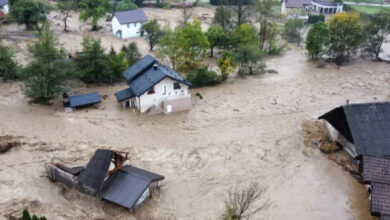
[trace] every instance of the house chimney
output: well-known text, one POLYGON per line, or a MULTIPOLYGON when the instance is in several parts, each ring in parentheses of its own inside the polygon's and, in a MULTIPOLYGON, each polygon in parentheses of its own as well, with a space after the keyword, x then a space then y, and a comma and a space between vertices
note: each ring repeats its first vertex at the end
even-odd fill
POLYGON ((153 66, 153 69, 156 70, 157 70, 157 64, 156 62, 153 66))

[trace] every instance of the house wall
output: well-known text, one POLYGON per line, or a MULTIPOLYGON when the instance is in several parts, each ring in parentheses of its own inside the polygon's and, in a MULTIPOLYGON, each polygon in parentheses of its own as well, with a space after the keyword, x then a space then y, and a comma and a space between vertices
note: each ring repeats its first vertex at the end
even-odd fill
POLYGON ((114 16, 111 22, 112 26, 112 33, 116 36, 122 39, 128 39, 126 38, 136 37, 140 36, 140 27, 141 27, 143 22, 132 23, 126 24, 120 24, 116 17, 114 16), (122 31, 122 35, 120 36, 117 32, 119 31, 117 30, 121 30, 122 31))
POLYGON ((328 6, 319 4, 315 2, 311 1, 311 9, 314 11, 321 12, 321 8, 323 9, 322 13, 326 14, 332 14, 339 13, 343 11, 343 4, 339 4, 336 6, 328 6), (329 12, 325 13, 325 8, 329 12))
POLYGON ((0 12, 1 10, 4 14, 8 14, 9 12, 9 7, 7 3, 6 5, 5 5, 2 7, 0 7, 0 12))
MULTIPOLYGON (((138 103, 138 107, 141 113, 143 113, 149 110, 156 105, 158 105, 161 109, 160 113, 163 109, 162 108, 162 103, 167 100, 177 99, 184 98, 189 98, 190 100, 191 96, 189 86, 182 83, 180 83, 181 89, 174 90, 174 83, 178 81, 173 80, 167 77, 164 79, 154 86, 154 89, 155 93, 153 94, 147 94, 147 92, 144 93, 144 94, 137 98, 138 103), (164 86, 166 86, 166 91, 164 95, 164 92, 164 86)), ((175 111, 175 109, 172 110, 175 111)))
POLYGON ((324 121, 326 127, 329 133, 329 134, 333 141, 336 141, 342 145, 344 149, 351 157, 352 158, 354 158, 358 156, 354 144, 350 142, 334 128, 331 124, 326 121, 324 121))

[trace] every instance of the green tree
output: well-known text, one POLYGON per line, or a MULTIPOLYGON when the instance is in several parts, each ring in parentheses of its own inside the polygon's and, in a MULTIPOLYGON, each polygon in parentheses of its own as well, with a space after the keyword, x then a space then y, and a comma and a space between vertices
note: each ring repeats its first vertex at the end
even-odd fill
POLYGON ((329 45, 329 32, 325 23, 321 22, 317 22, 309 31, 306 38, 306 49, 308 53, 313 60, 318 60, 321 56, 326 50, 329 45))
MULTIPOLYGON (((125 52, 121 51, 121 52, 117 54, 113 47, 112 47, 108 56, 108 65, 109 69, 113 72, 113 75, 120 76, 128 67, 129 66, 127 61, 125 57, 125 52)), ((118 79, 116 80, 119 80, 119 76, 118 79)))
POLYGON ((233 1, 230 5, 236 16, 235 22, 237 27, 243 24, 248 22, 250 17, 251 16, 253 12, 252 8, 252 0, 239 0, 237 1, 233 1))
POLYGON ((85 36, 82 43, 83 47, 83 51, 75 58, 78 70, 78 75, 80 79, 86 83, 111 83, 115 82, 120 81, 122 72, 116 71, 111 68, 113 64, 110 56, 106 54, 104 50, 101 46, 101 42, 100 38, 93 38, 89 36, 85 36))
POLYGON ((216 24, 209 27, 206 33, 206 35, 210 44, 210 54, 212 58, 214 55, 214 48, 220 46, 224 45, 226 43, 227 39, 226 35, 223 29, 220 24, 216 24))
POLYGON ((270 40, 269 37, 273 35, 270 35, 269 31, 273 31, 273 28, 268 27, 274 23, 270 21, 270 19, 273 15, 272 4, 273 6, 273 1, 271 0, 254 0, 255 9, 256 9, 257 20, 260 24, 260 29, 259 33, 260 43, 259 45, 261 50, 265 51, 265 46, 266 42, 270 40))
POLYGON ((161 38, 163 33, 161 27, 156 19, 153 19, 148 22, 143 24, 141 27, 140 31, 144 33, 145 33, 145 38, 149 43, 150 51, 153 51, 153 49, 157 43, 158 43, 161 38))
POLYGON ((86 21, 90 19, 92 19, 92 30, 95 31, 98 29, 98 23, 99 19, 105 16, 107 11, 109 11, 110 7, 109 2, 108 0, 82 0, 80 4, 81 8, 83 9, 80 15, 80 19, 84 21, 86 21))
POLYGON ((32 215, 32 217, 26 208, 23 212, 23 215, 22 220, 47 220, 46 217, 42 216, 44 217, 37 217, 36 215, 32 215))
POLYGON ((41 34, 37 43, 29 46, 29 51, 32 55, 33 59, 24 70, 22 74, 22 78, 24 81, 25 94, 35 102, 40 103, 48 103, 48 101, 56 96, 63 91, 63 87, 65 80, 72 74, 72 63, 66 60, 65 59, 65 51, 59 45, 57 40, 50 31, 46 28, 41 34))
POLYGON ((17 78, 19 68, 17 64, 14 59, 14 54, 12 48, 5 46, 0 40, 0 77, 3 77, 3 80, 13 79, 17 78))
POLYGON ((63 15, 64 31, 66 32, 70 31, 67 28, 67 21, 68 19, 71 15, 71 13, 77 10, 77 5, 75 1, 76 0, 64 0, 58 2, 57 5, 60 10, 60 11, 63 15))
POLYGON ((233 14, 233 10, 225 6, 218 6, 216 9, 213 21, 214 24, 218 24, 222 27, 224 31, 227 31, 231 29, 233 21, 232 22, 233 14))
POLYGON ((225 51, 224 51, 221 57, 217 60, 217 64, 221 72, 221 81, 223 82, 227 80, 229 76, 230 73, 234 72, 236 65, 234 55, 235 54, 231 51, 227 51, 229 50, 225 51))
POLYGON ((168 59, 173 69, 177 70, 177 66, 181 59, 182 59, 181 54, 178 53, 179 48, 178 39, 178 35, 177 31, 173 31, 169 28, 167 28, 162 32, 164 33, 157 46, 158 46, 159 51, 158 52, 158 57, 164 59, 168 59))
POLYGON ((389 34, 390 28, 390 10, 383 10, 376 14, 375 14, 373 18, 367 23, 365 27, 363 47, 365 53, 372 55, 378 60, 379 59, 379 55, 382 50, 382 45, 384 41, 386 36, 389 34))
POLYGON ((301 34, 301 30, 303 26, 303 21, 297 18, 292 18, 294 19, 288 19, 285 24, 284 27, 283 33, 282 34, 284 38, 291 42, 295 42, 299 45, 302 40, 301 34))
POLYGON ((360 20, 360 14, 357 12, 342 12, 337 14, 336 14, 330 19, 328 23, 328 27, 330 35, 330 55, 336 63, 340 65, 344 62, 349 60, 352 55, 354 54, 361 44, 364 28, 362 23, 360 20))
POLYGON ((117 4, 115 8, 116 8, 116 11, 124 11, 133 10, 138 8, 136 4, 131 0, 123 0, 121 1, 117 4))
POLYGON ((125 47, 125 45, 122 49, 122 52, 124 52, 125 59, 127 60, 128 65, 132 65, 134 64, 141 59, 141 54, 137 45, 135 42, 131 42, 128 47, 125 47))
POLYGON ((258 36, 256 28, 254 26, 247 24, 242 24, 235 29, 232 34, 232 42, 231 46, 236 47, 240 45, 246 44, 259 45, 259 36, 258 36))
POLYGON ((257 44, 242 44, 237 47, 238 48, 234 51, 235 53, 235 59, 237 62, 239 66, 239 73, 243 75, 245 74, 252 75, 257 74, 258 70, 256 65, 259 60, 263 55, 263 52, 258 48, 257 44))
POLYGON ((41 0, 19 0, 14 2, 11 10, 11 14, 16 20, 20 24, 24 24, 27 30, 38 30, 40 33, 44 28, 47 21, 47 14, 50 12, 51 8, 49 5, 41 0))
POLYGON ((192 72, 187 75, 187 80, 191 82, 192 83, 194 87, 211 86, 213 86, 219 84, 220 82, 219 76, 213 71, 208 70, 208 67, 202 67, 192 72))

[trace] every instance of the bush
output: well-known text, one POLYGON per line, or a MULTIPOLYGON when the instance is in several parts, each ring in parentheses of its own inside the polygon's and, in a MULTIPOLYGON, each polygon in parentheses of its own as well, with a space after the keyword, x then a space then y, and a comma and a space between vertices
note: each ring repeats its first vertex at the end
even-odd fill
POLYGON ((27 209, 26 208, 23 212, 23 215, 22 220, 46 220, 46 217, 42 216, 44 217, 37 217, 36 215, 32 215, 32 217, 27 209))
POLYGON ((138 8, 136 4, 135 4, 130 0, 123 0, 119 2, 116 7, 116 11, 124 11, 133 10, 138 8))
MULTIPOLYGON (((309 15, 307 23, 312 24, 314 24, 320 21, 323 22, 325 22, 325 16, 322 14, 318 15, 309 15)), ((345 5, 344 6, 345 8, 345 5)))
POLYGON ((0 77, 3 77, 3 80, 13 79, 17 78, 17 73, 19 69, 17 64, 14 60, 14 54, 11 48, 4 45, 0 42, 0 77))
POLYGON ((191 82, 192 83, 194 87, 211 86, 213 86, 219 84, 220 84, 220 79, 217 73, 213 71, 208 70, 208 67, 202 67, 187 75, 187 80, 191 82))

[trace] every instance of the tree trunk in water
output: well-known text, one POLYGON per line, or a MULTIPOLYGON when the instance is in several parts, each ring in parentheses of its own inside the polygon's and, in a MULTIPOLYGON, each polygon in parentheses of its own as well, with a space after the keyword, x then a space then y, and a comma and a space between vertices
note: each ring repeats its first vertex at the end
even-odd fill
POLYGON ((213 51, 214 47, 211 47, 210 50, 210 57, 214 57, 214 55, 213 51))

